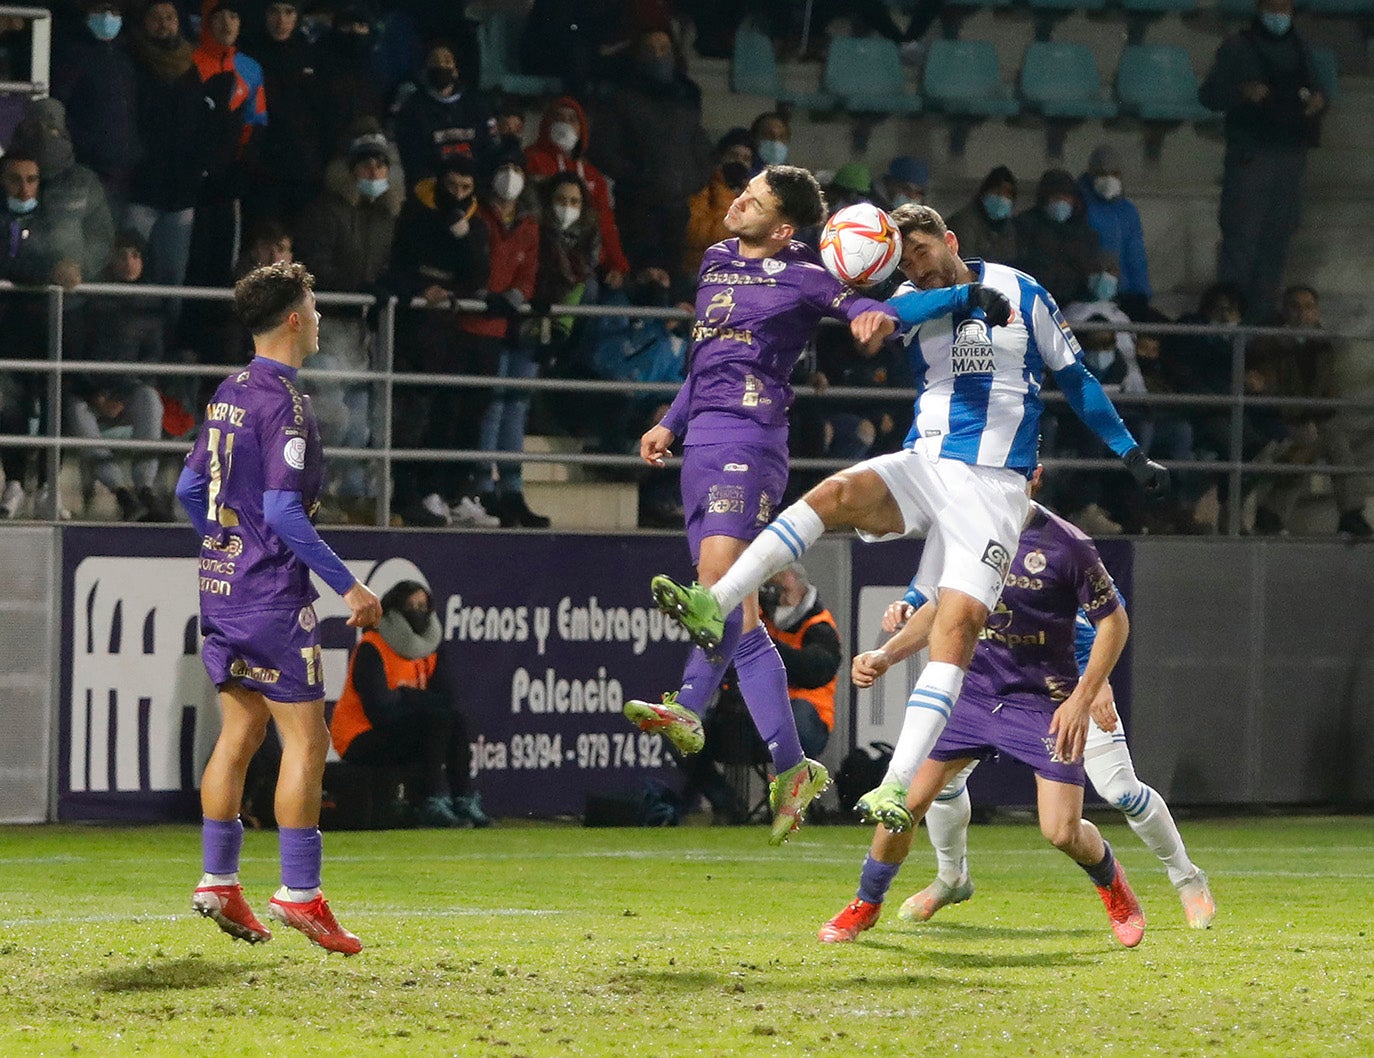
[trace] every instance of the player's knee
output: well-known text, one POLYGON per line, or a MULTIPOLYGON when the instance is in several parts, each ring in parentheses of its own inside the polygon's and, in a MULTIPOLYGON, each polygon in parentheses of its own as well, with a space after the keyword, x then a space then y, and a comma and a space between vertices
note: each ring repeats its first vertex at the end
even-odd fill
POLYGON ((1078 838, 1080 821, 1076 819, 1052 819, 1041 820, 1041 831, 1044 837, 1056 848, 1062 851, 1067 851, 1075 845, 1078 838))
POLYGON ((1115 764, 1099 770, 1089 769, 1089 778, 1094 788, 1102 799, 1122 811, 1126 811, 1140 800, 1141 785, 1132 768, 1126 765, 1115 764))

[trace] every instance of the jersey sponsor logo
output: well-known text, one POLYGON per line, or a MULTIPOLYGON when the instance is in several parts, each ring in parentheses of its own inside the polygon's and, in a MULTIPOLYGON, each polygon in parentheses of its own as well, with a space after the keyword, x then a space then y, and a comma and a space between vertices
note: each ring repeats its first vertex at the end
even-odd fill
POLYGON ((703 312, 703 318, 706 323, 719 327, 728 323, 735 307, 733 288, 728 287, 713 296, 703 312))
POLYGON ((749 471, 749 465, 746 463, 737 463, 731 462, 725 464, 723 468, 724 472, 731 473, 742 473, 749 471))
POLYGON ((994 373, 996 368, 993 348, 986 325, 982 320, 970 319, 961 322, 951 348, 951 371, 956 376, 994 373))
POLYGON ((298 615, 298 625, 303 631, 310 632, 317 626, 317 616, 315 611, 313 605, 308 605, 301 609, 298 615))
POLYGON ((240 659, 236 659, 231 662, 229 669, 229 675, 234 678, 243 679, 250 679, 260 683, 275 684, 280 680, 281 675, 280 670, 257 666, 250 666, 247 662, 240 659))
POLYGON ((764 387, 762 382, 752 374, 745 377, 745 390, 742 400, 743 407, 754 407, 771 405, 771 399, 764 395, 764 387))
POLYGON ((713 267, 702 276, 702 283, 725 284, 732 286, 744 286, 757 285, 774 287, 778 285, 777 280, 769 276, 762 276, 745 273, 716 271, 713 267))
POLYGON ((1030 552, 1024 557, 1023 562, 1024 567, 1030 574, 1035 575, 1044 572, 1047 566, 1047 559, 1043 552, 1037 549, 1030 552))
POLYGON ((283 449, 283 458, 287 465, 298 470, 303 470, 305 466, 306 448, 306 443, 304 439, 299 437, 293 437, 286 442, 283 449))
POLYGON ((764 272, 770 275, 775 275, 784 270, 787 266, 785 262, 772 257, 763 258, 762 265, 764 272))
POLYGON ((999 577, 1004 580, 1009 572, 1011 560, 1011 556, 1005 547, 995 540, 989 540, 981 558, 982 562, 998 573, 999 577))

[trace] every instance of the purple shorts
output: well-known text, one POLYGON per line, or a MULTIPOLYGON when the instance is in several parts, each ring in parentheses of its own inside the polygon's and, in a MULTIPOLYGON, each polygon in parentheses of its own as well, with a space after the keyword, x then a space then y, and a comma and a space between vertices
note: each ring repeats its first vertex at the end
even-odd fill
POLYGON ((324 698, 324 690, 318 622, 312 605, 284 610, 272 610, 230 615, 202 616, 202 660, 211 679, 218 689, 230 682, 236 682, 274 702, 289 703, 312 702, 324 698))
POLYGON ((1037 775, 1051 781, 1081 786, 1086 783, 1082 761, 1068 765, 1053 758, 1054 739, 1048 734, 1051 712, 1002 703, 975 694, 963 693, 958 700, 947 724, 930 755, 932 759, 943 761, 968 758, 987 759, 1000 753, 1030 766, 1037 775))
POLYGON ((785 447, 763 444, 720 443, 685 447, 682 461, 681 486, 689 547, 693 563, 699 562, 702 539, 711 536, 724 536, 751 542, 777 513, 788 479, 788 457, 785 447))

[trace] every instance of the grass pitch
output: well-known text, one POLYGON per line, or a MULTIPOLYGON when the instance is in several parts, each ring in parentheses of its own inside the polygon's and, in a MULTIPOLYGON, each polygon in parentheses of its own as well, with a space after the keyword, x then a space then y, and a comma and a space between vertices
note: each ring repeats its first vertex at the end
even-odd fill
MULTIPOLYGON (((1210 874, 1220 911, 1211 931, 1188 931, 1175 895, 1156 862, 1115 816, 1103 827, 1131 874, 1150 921, 1145 943, 1132 952, 1118 947, 1086 876, 1024 824, 973 828, 971 855, 977 895, 920 927, 896 921, 899 900, 924 885, 934 869, 923 839, 890 896, 888 916, 853 945, 820 945, 815 930, 851 898, 868 832, 857 827, 807 828, 781 851, 767 848, 765 829, 594 830, 509 825, 488 831, 326 834, 326 889, 337 915, 368 947, 351 960, 327 955, 287 929, 257 948, 233 941, 187 910, 200 859, 197 829, 0 828, 0 1055, 313 1056, 496 1056, 969 1055, 1368 1056, 1374 1053, 1374 831, 1368 818, 1184 822, 1191 853, 1210 874)), ((276 835, 249 833, 241 877, 260 914, 276 880, 276 835)))

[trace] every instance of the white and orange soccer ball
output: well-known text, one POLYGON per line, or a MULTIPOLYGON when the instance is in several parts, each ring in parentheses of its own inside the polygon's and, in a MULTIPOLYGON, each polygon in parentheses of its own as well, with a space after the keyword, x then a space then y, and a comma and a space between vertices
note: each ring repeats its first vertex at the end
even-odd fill
POLYGON ((851 286, 862 287, 881 282, 893 273, 901 259, 901 238, 899 230, 887 213, 871 203, 859 203, 839 209, 826 221, 819 243, 819 251, 824 265, 834 277, 851 286))

